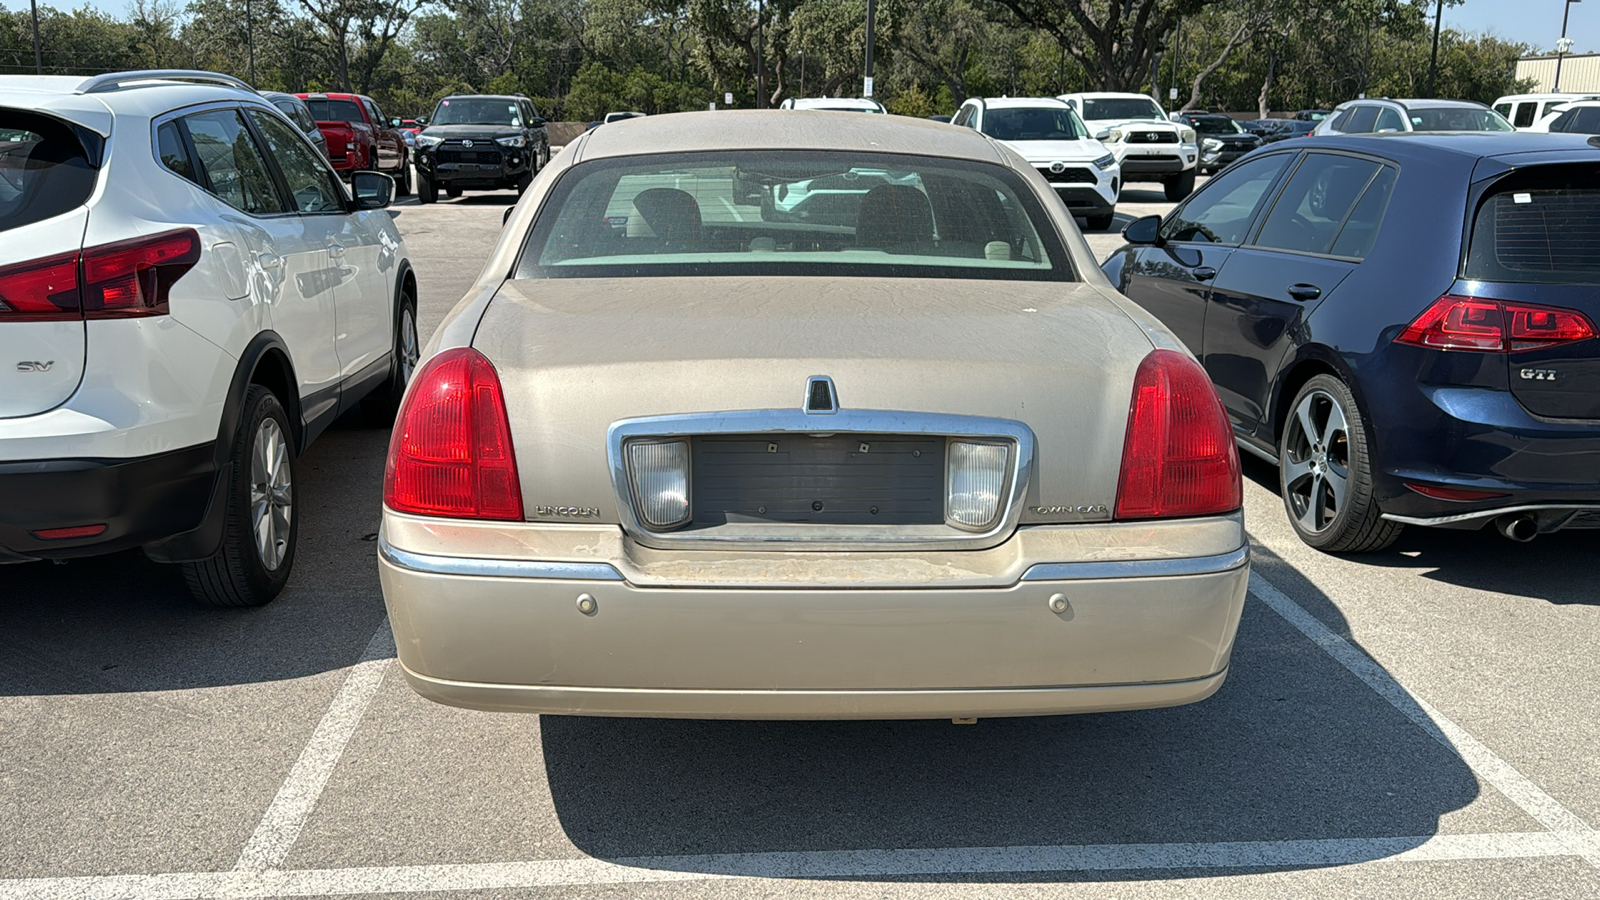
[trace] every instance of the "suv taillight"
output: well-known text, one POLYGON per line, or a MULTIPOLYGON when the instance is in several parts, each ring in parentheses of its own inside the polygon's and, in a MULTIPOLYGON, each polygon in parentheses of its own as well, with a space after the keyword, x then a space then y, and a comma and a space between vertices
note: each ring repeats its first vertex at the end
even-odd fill
POLYGON ((0 268, 0 321, 51 321, 167 315, 170 287, 199 261, 201 249, 198 234, 194 229, 182 229, 151 236, 90 248, 78 253, 64 254, 0 268))
POLYGON ((439 353, 420 369, 399 413, 391 439, 385 473, 384 502, 391 510, 430 516, 501 520, 522 520, 524 510, 502 388, 492 363, 472 348, 457 348, 439 353))
POLYGON ((1398 343, 1435 349, 1487 352, 1523 351, 1594 338, 1597 334, 1594 324, 1580 311, 1479 298, 1445 295, 1423 312, 1394 340, 1398 343))
POLYGON ((1171 350, 1155 350, 1144 358, 1136 373, 1129 414, 1115 509, 1117 520, 1196 516, 1228 513, 1243 506, 1240 461, 1226 413, 1206 373, 1190 356, 1171 350))

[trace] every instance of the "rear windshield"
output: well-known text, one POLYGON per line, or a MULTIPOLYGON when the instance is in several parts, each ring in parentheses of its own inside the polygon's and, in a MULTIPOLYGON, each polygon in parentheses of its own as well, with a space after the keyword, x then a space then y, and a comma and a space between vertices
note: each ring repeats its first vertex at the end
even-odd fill
POLYGON ((1515 130, 1503 116, 1491 109, 1476 107, 1430 107, 1410 109, 1408 113, 1414 131, 1467 131, 1510 132, 1515 130))
POLYGON ((1470 238, 1465 278, 1497 282, 1600 285, 1600 185, 1600 166, 1592 165, 1551 167, 1515 174, 1497 183, 1479 206, 1470 238))
POLYGON ((353 101, 344 99, 322 99, 312 98, 305 101, 315 121, 337 121, 351 123, 359 123, 365 121, 358 104, 353 101))
POLYGON ((1067 256, 1032 190, 1009 168, 967 161, 844 151, 828 153, 765 151, 681 154, 601 160, 576 166, 561 179, 539 214, 518 270, 518 277, 656 277, 678 275, 836 275, 1074 280, 1067 256))
POLYGON ((0 109, 0 233, 60 215, 83 205, 94 189, 98 172, 92 167, 81 143, 70 127, 54 119, 21 111, 0 109))
POLYGON ((1086 99, 1082 100, 1084 108, 1082 118, 1088 120, 1147 119, 1165 120, 1166 116, 1152 100, 1145 98, 1086 99))

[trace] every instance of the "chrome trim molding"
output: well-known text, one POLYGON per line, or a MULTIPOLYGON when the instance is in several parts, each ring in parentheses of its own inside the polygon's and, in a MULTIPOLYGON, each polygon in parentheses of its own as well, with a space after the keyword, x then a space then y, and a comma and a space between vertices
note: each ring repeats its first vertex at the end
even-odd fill
POLYGON ((626 535, 641 545, 657 549, 704 547, 776 551, 911 550, 984 549, 999 544, 1009 537, 1020 520, 1033 470, 1035 438, 1029 426, 1015 420, 918 412, 842 409, 822 420, 801 408, 736 411, 663 416, 618 420, 608 430, 607 449, 618 513, 626 535), (789 433, 812 434, 861 433, 932 435, 960 438, 986 438, 1010 442, 1014 446, 1010 482, 995 523, 979 534, 946 525, 886 526, 729 525, 679 532, 656 532, 644 527, 634 512, 623 447, 629 439, 741 433, 789 433))
POLYGON ((1021 581, 1059 581, 1192 576, 1228 572, 1245 565, 1249 559, 1249 547, 1247 545, 1232 552, 1204 557, 1192 557, 1145 560, 1087 561, 1064 563, 1046 563, 1033 565, 1022 576, 1021 581))
POLYGON ((615 567, 606 563, 589 563, 473 558, 414 553, 394 548, 381 534, 378 542, 380 557, 391 564, 415 572, 444 575, 557 580, 623 581, 623 576, 615 567))
POLYGON ((1437 526, 1469 521, 1476 519, 1491 519, 1503 515, 1523 512, 1600 510, 1600 502, 1572 504, 1529 504, 1475 511, 1451 515, 1428 517, 1417 517, 1383 513, 1381 518, 1405 524, 1424 526, 1437 526))
POLYGON ((1279 465, 1280 461, 1276 455, 1259 448, 1243 437, 1236 434, 1235 441, 1237 446, 1248 453, 1274 466, 1279 465))

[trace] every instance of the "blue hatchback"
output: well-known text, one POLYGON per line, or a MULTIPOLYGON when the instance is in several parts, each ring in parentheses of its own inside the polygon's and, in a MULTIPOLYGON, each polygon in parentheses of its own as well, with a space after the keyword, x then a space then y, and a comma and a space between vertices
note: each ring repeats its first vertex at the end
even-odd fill
POLYGON ((1405 524, 1477 529, 1490 521, 1519 541, 1562 528, 1600 527, 1600 233, 1600 138, 1561 134, 1477 133, 1312 137, 1265 148, 1225 170, 1167 215, 1134 221, 1102 268, 1118 288, 1176 332, 1204 364, 1225 403, 1241 447, 1279 466, 1282 498, 1292 525, 1307 544, 1331 552, 1375 551, 1391 543, 1405 524))

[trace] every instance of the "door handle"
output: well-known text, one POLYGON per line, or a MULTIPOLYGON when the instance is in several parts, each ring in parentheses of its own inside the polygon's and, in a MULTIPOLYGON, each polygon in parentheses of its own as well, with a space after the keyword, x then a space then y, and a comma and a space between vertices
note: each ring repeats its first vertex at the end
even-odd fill
POLYGON ((1201 266, 1191 270, 1192 276, 1198 281, 1208 281, 1215 277, 1218 271, 1215 268, 1207 266, 1201 266))
POLYGON ((257 261, 259 266, 264 269, 271 270, 275 270, 281 267, 282 263, 282 258, 276 254, 270 251, 261 251, 257 253, 257 261))
POLYGON ((1303 283, 1300 283, 1289 286, 1288 291, 1289 295, 1293 298, 1300 301, 1308 301, 1313 300, 1319 297, 1321 292, 1319 287, 1314 285, 1303 283))
POLYGON ((337 243, 330 243, 329 248, 330 256, 335 259, 343 258, 345 254, 345 247, 337 243))

